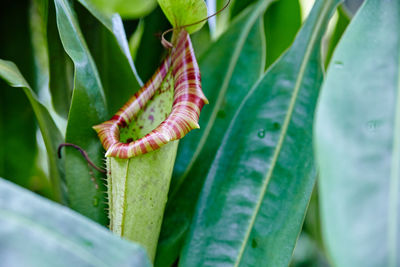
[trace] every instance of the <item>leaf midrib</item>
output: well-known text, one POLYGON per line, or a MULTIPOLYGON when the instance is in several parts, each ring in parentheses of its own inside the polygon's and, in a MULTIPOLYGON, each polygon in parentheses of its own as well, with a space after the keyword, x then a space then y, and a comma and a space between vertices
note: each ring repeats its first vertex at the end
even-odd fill
MULTIPOLYGON (((282 149, 284 139, 285 139, 290 121, 293 113, 297 98, 304 76, 308 63, 308 59, 311 57, 312 49, 313 48, 320 29, 325 15, 329 9, 329 7, 332 1, 327 2, 329 3, 325 3, 320 15, 318 19, 316 24, 315 29, 312 34, 310 39, 309 46, 307 46, 305 55, 301 64, 298 78, 296 82, 292 97, 289 104, 289 108, 286 116, 284 122, 278 144, 274 152, 270 168, 262 185, 262 188, 253 214, 248 225, 244 240, 241 245, 237 259, 234 266, 236 267, 239 266, 243 256, 245 248, 247 245, 251 232, 255 223, 256 218, 261 207, 262 201, 266 193, 269 182, 273 174, 276 163, 277 163, 278 157, 282 149)), ((248 94, 251 95, 252 91, 248 94)))
MULTIPOLYGON (((217 97, 217 101, 214 107, 209 120, 203 134, 200 139, 193 155, 187 167, 182 175, 177 182, 173 192, 171 194, 170 198, 173 198, 179 190, 184 181, 191 170, 194 164, 201 152, 207 140, 216 119, 218 111, 221 106, 223 101, 223 97, 226 93, 228 86, 230 82, 238 60, 239 60, 240 54, 243 48, 252 27, 257 19, 260 15, 260 11, 258 12, 254 12, 251 16, 243 30, 239 38, 239 45, 237 45, 232 57, 232 60, 230 61, 227 73, 223 81, 221 89, 217 97)), ((262 6, 258 10, 262 10, 266 9, 269 4, 276 0, 267 0, 258 5, 262 6)))

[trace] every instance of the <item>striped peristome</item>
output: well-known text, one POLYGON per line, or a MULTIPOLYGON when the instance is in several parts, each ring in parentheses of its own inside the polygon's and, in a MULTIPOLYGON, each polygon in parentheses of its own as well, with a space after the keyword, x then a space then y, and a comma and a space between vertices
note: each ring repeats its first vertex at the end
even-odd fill
POLYGON ((200 71, 195 56, 189 35, 185 30, 181 30, 177 38, 174 46, 165 60, 150 80, 108 121, 93 127, 97 132, 106 152, 106 157, 130 158, 156 150, 167 143, 174 140, 180 139, 193 129, 199 128, 198 121, 202 107, 208 102, 201 89, 201 82, 200 71), (120 142, 120 129, 125 127, 133 121, 139 112, 153 96, 170 70, 171 69, 174 82, 174 95, 172 109, 168 117, 161 124, 148 134, 141 138, 128 143, 120 142))

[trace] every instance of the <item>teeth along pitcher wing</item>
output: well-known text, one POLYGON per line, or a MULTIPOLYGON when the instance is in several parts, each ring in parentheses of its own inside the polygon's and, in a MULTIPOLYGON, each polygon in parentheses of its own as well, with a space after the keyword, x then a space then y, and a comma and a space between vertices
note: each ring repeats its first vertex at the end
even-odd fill
POLYGON ((128 239, 139 243, 147 249, 150 259, 154 259, 173 168, 179 139, 183 138, 188 132, 199 127, 198 122, 202 107, 208 102, 202 91, 200 73, 189 35, 185 30, 176 30, 173 34, 173 45, 166 58, 150 80, 109 120, 94 127, 106 151, 108 205, 109 207, 110 229, 116 234, 128 239))

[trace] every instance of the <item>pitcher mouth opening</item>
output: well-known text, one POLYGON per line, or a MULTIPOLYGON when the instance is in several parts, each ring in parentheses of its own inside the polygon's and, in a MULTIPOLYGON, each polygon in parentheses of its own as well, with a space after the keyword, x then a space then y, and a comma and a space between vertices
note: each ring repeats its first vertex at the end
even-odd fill
POLYGON ((181 30, 176 40, 176 44, 171 50, 169 54, 150 80, 114 115, 112 119, 93 127, 96 131, 106 152, 107 157, 130 158, 156 150, 171 141, 180 139, 190 131, 199 127, 198 122, 201 110, 208 102, 201 89, 201 79, 200 72, 189 36, 185 30, 181 30), (157 92, 163 92, 162 84, 166 85, 170 84, 173 90, 171 95, 172 109, 168 113, 162 111, 165 116, 164 120, 157 126, 144 135, 131 133, 127 135, 123 133, 135 128, 134 121, 138 114, 147 107, 157 92), (172 81, 168 81, 169 77, 172 81))

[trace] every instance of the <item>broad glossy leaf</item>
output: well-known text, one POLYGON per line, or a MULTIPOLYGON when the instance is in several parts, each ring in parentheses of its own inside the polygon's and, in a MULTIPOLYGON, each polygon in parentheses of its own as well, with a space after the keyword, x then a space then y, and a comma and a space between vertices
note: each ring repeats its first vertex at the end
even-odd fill
POLYGON ((130 266, 151 266, 145 252, 139 245, 121 240, 99 225, 76 213, 64 207, 44 199, 36 195, 0 178, 0 222, 2 226, 0 230, 0 256, 3 266, 130 266))
MULTIPOLYGON (((108 115, 106 104, 105 96, 96 67, 84 40, 74 13, 70 5, 68 0, 55 0, 55 4, 57 16, 57 23, 61 39, 65 50, 74 62, 75 68, 74 88, 71 106, 69 114, 66 135, 66 142, 75 144, 86 150, 92 161, 98 166, 102 166, 103 160, 103 150, 95 132, 92 130, 92 126, 98 124, 106 119, 108 115)), ((65 158, 66 170, 66 176, 70 205, 73 209, 102 224, 107 224, 107 218, 105 210, 105 203, 103 175, 90 168, 88 164, 79 152, 70 148, 66 148, 65 158)))
POLYGON ((97 6, 102 12, 110 14, 114 13, 118 13, 124 18, 130 19, 142 17, 146 15, 152 11, 157 5, 157 0, 87 0, 87 2, 90 2, 97 6))
POLYGON ((204 107, 201 114, 199 123, 201 128, 191 132, 181 140, 175 165, 173 180, 171 186, 171 192, 167 206, 160 238, 156 260, 156 265, 163 266, 169 266, 177 258, 191 221, 197 199, 203 183, 205 175, 211 164, 213 158, 232 117, 237 104, 241 101, 253 84, 261 75, 264 69, 265 55, 265 48, 263 26, 260 17, 265 9, 269 1, 249 8, 216 43, 214 43, 199 61, 202 77, 202 84, 204 92, 210 103, 204 107))
POLYGON ((174 182, 178 185, 182 183, 187 177, 186 175, 202 149, 210 147, 206 139, 210 137, 214 138, 215 134, 211 135, 210 132, 213 127, 219 128, 219 138, 215 138, 216 140, 221 139, 228 125, 230 120, 233 116, 232 112, 244 97, 255 82, 262 75, 265 58, 265 52, 260 52, 260 47, 265 48, 264 35, 261 31, 259 23, 261 16, 271 1, 261 1, 249 8, 233 23, 228 31, 203 54, 199 61, 202 77, 202 83, 205 94, 209 100, 210 104, 205 106, 201 114, 199 123, 202 128, 191 133, 183 139, 182 138, 178 154, 177 161, 174 171, 174 182), (225 126, 220 125, 216 120, 226 124, 225 126), (247 69, 249 63, 253 66, 247 69))
POLYGON ((333 55, 323 88, 317 112, 315 134, 316 155, 319 164, 322 220, 327 250, 334 266, 398 266, 400 262, 399 198, 400 194, 400 108, 399 90, 400 68, 400 2, 394 1, 368 0, 360 9, 346 30, 333 55))
MULTIPOLYGON (((0 60, 0 76, 13 87, 18 87, 22 88, 32 107, 39 125, 45 144, 48 156, 50 177, 52 183, 54 198, 59 201, 64 200, 62 194, 62 182, 64 175, 64 169, 61 161, 57 161, 57 147, 59 143, 63 142, 62 136, 45 106, 40 102, 35 94, 19 71, 16 65, 9 61, 0 60)), ((11 151, 11 153, 20 153, 17 151, 11 151)))
POLYGON ((124 26, 122 22, 121 17, 117 14, 103 14, 93 5, 89 1, 85 0, 78 0, 85 8, 105 26, 114 36, 116 42, 119 47, 125 58, 118 58, 118 59, 122 65, 122 61, 127 61, 131 68, 131 70, 137 81, 139 85, 139 87, 143 85, 142 81, 137 73, 136 69, 134 64, 129 50, 129 46, 124 29, 124 26))
MULTIPOLYGON (((301 8, 298 0, 279 0, 272 4, 265 14, 264 16, 264 20, 266 35, 266 42, 267 58, 266 67, 268 67, 290 46, 294 39, 297 32, 301 25, 301 8)), ((231 9, 231 18, 233 18, 239 14, 247 6, 256 1, 252 0, 247 0, 245 1, 241 0, 239 1, 233 1, 231 9)))
MULTIPOLYGON (((27 99, 22 90, 10 90, 9 85, 1 80, 0 85, 0 138, 1 142, 0 151, 0 176, 8 177, 12 178, 12 181, 25 187, 29 187, 31 176, 33 173, 34 164, 37 153, 35 132, 36 128, 34 119, 34 115, 27 99), (19 151, 19 153, 10 153, 10 151, 19 151)), ((1 38, 0 51, 0 58, 14 61, 21 65, 23 72, 29 81, 33 81, 33 64, 29 37, 28 18, 28 13, 29 1, 0 1, 0 34, 1 38)))
POLYGON ((288 266, 297 240, 301 230, 304 218, 315 180, 315 170, 313 162, 312 137, 312 126, 314 110, 323 74, 320 54, 321 40, 330 17, 339 1, 331 0, 318 0, 293 45, 252 88, 238 107, 208 174, 198 202, 196 212, 180 260, 181 266, 288 266))
POLYGON ((267 58, 266 67, 269 67, 292 43, 301 25, 301 8, 298 0, 281 0, 273 3, 266 13, 264 19, 266 35, 267 53, 267 58))
POLYGON ((47 39, 50 81, 49 84, 53 106, 56 112, 65 118, 67 118, 71 103, 73 84, 73 66, 71 60, 65 52, 62 45, 57 27, 55 6, 53 0, 49 0, 49 4, 47 28, 47 39))
MULTIPOLYGON (((84 7, 78 4, 74 6, 77 11, 79 20, 79 24, 88 47, 98 70, 100 79, 102 84, 107 102, 108 111, 110 115, 116 112, 140 87, 138 82, 135 77, 128 60, 127 57, 121 49, 113 33, 84 7)), ((123 35, 124 33, 123 27, 121 28, 123 35)))
POLYGON ((67 55, 64 51, 58 33, 56 24, 54 2, 46 0, 34 0, 31 4, 29 15, 30 21, 30 32, 33 49, 33 55, 35 63, 34 74, 35 72, 35 80, 33 88, 37 90, 38 96, 41 101, 49 110, 51 115, 56 118, 65 133, 66 120, 62 120, 67 117, 69 109, 72 92, 72 66, 67 55), (54 111, 63 117, 58 119, 54 111))
POLYGON ((197 24, 185 28, 186 32, 193 33, 199 30, 206 22, 197 23, 199 21, 207 17, 207 8, 206 3, 202 0, 157 0, 161 8, 171 24, 174 28, 195 23, 197 24))
MULTIPOLYGON (((62 134, 65 134, 66 121, 65 119, 68 113, 72 89, 72 65, 69 73, 66 69, 68 63, 67 57, 64 51, 57 30, 56 32, 55 11, 54 4, 46 0, 35 0, 31 2, 29 15, 30 33, 34 63, 34 71, 35 77, 33 87, 37 92, 39 101, 46 107, 50 115, 60 130, 62 134), (50 82, 53 87, 50 91, 50 82), (49 54, 55 50, 58 52, 49 54), (52 28, 52 32, 47 30, 52 28), (62 116, 58 116, 56 112, 62 116)), ((37 164, 36 171, 35 180, 39 179, 39 183, 36 181, 32 182, 32 186, 31 190, 37 191, 37 188, 43 188, 46 184, 50 185, 49 180, 49 172, 44 172, 47 167, 45 164, 50 160, 43 140, 43 135, 37 132, 37 146, 39 150, 36 160, 37 164)), ((65 179, 63 179, 62 184, 63 191, 66 201, 65 179)), ((38 192, 44 193, 42 189, 38 192)), ((61 161, 57 162, 61 165, 61 161)))

